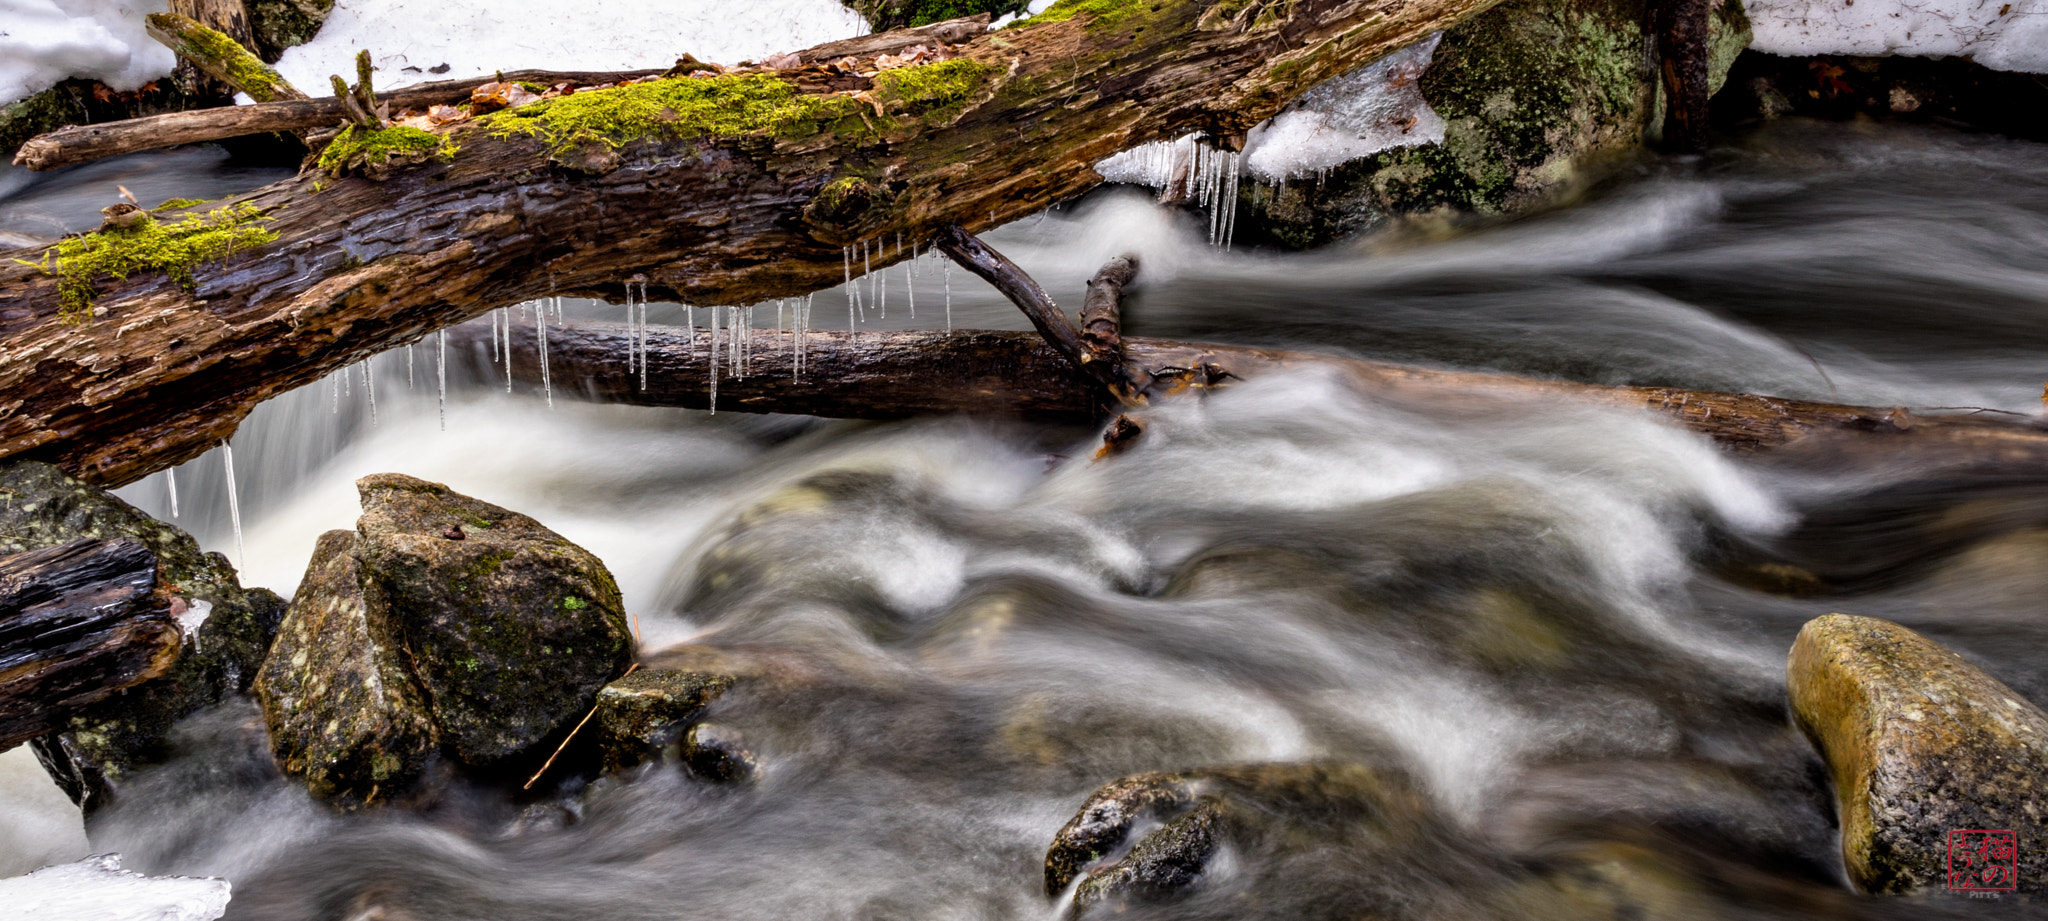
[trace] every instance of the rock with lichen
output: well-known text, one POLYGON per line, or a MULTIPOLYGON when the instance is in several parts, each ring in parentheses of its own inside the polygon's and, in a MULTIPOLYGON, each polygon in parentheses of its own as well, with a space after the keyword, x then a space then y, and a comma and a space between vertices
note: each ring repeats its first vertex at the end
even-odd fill
POLYGON ((131 773, 164 760, 166 735, 181 720, 247 690, 265 656, 286 605, 282 599, 264 588, 243 589, 227 560, 216 553, 203 553, 189 534, 153 518, 116 497, 42 462, 15 460, 0 463, 0 555, 58 546, 80 538, 134 540, 156 555, 187 637, 181 655, 167 674, 87 707, 68 719, 62 729, 32 743, 45 766, 71 799, 90 810, 100 807, 131 773))
MULTIPOLYGON (((1241 237, 1265 235, 1287 245, 1306 249, 1365 230, 1402 216, 1514 213, 1570 197, 1625 163, 1662 124, 1662 98, 1649 52, 1653 44, 1644 0, 1509 0, 1445 32, 1431 65, 1420 79, 1422 95, 1446 123, 1440 143, 1392 149, 1345 164, 1324 175, 1273 186, 1245 185, 1241 237)), ((1749 39, 1749 27, 1738 0, 1722 0, 1711 13, 1709 74, 1715 90, 1749 39)))
MULTIPOLYGON (((2017 834, 2017 878, 1990 880, 2026 892, 2048 891, 2048 857, 2036 843, 2048 839, 2048 713, 1953 652, 1899 625, 1872 618, 1830 614, 1806 623, 1793 644, 1787 666, 1788 691, 1794 715, 1827 764, 1836 793, 1844 859, 1851 878, 1867 892, 1894 894, 1944 894, 1957 887, 1949 876, 1952 831, 2001 830, 2017 834)), ((1961 869, 1981 875, 1990 864, 1980 859, 1961 869)))
POLYGON ((279 764, 316 794, 347 806, 396 796, 438 756, 482 778, 526 766, 591 711, 601 689, 627 670, 633 646, 619 591, 601 560, 532 519, 413 477, 384 473, 357 481, 363 507, 357 530, 325 534, 263 670, 259 690, 279 764))
POLYGON ((355 533, 336 529, 320 536, 305 576, 253 687, 265 714, 271 747, 281 769, 304 782, 313 795, 350 804, 372 802, 382 793, 399 792, 420 775, 433 749, 437 732, 424 702, 400 660, 372 636, 355 550, 355 533))
POLYGON ((692 746, 693 721, 703 713, 709 704, 733 685, 732 676, 708 672, 655 667, 641 668, 599 690, 594 719, 605 770, 620 770, 648 761, 685 761, 692 746))
POLYGON ((610 573, 595 556, 526 516, 453 492, 443 485, 385 473, 357 481, 363 507, 354 554, 360 564, 371 635, 392 654, 402 656, 432 708, 442 744, 461 764, 482 767, 519 755, 589 711, 600 688, 622 675, 632 658, 632 640, 620 593, 610 573))

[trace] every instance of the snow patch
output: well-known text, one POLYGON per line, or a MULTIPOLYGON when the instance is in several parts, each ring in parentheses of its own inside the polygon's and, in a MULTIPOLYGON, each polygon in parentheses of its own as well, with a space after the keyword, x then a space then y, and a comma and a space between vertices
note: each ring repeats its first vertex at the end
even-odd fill
POLYGON ((340 0, 313 41, 286 51, 276 67, 291 83, 311 93, 324 94, 331 74, 353 78, 356 51, 367 48, 373 56, 379 86, 398 86, 432 80, 465 78, 527 68, 609 71, 667 66, 686 53, 707 61, 732 64, 868 33, 864 20, 835 0, 677 0, 657 5, 635 0, 503 0, 493 3, 450 3, 445 0, 340 0))
POLYGON ((70 77, 96 79, 119 91, 130 91, 171 72, 177 62, 173 53, 147 36, 143 28, 143 16, 167 10, 167 0, 41 0, 0 0, 0 104, 17 101, 70 77))
POLYGON ((43 868, 25 876, 0 880, 0 903, 15 917, 54 921, 212 921, 225 913, 232 891, 227 880, 178 877, 151 878, 121 869, 119 854, 95 855, 75 863, 43 868))
POLYGON ((2008 71, 2048 73, 2048 0, 1940 0, 1936 3, 1901 0, 1751 0, 1745 5, 1753 28, 1752 48, 1766 53, 1794 57, 1831 54, 1969 57, 1986 67, 2008 71))

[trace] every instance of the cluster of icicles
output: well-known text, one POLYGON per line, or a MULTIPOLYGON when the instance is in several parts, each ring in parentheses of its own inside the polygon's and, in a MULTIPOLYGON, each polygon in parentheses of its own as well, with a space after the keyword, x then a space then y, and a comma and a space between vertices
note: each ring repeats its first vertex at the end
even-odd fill
POLYGON ((1187 199, 1208 212, 1210 217, 1209 240, 1212 248, 1230 250, 1233 241, 1243 154, 1216 148, 1200 132, 1169 141, 1144 144, 1097 163, 1095 169, 1108 181, 1144 185, 1166 191, 1171 197, 1187 199))
MULTIPOLYGON (((744 379, 752 375, 755 312, 767 303, 743 306, 683 307, 686 319, 682 362, 697 358, 697 310, 706 311, 709 410, 715 415, 720 377, 744 379)), ((514 388, 511 335, 515 325, 533 323, 544 397, 553 408, 548 326, 566 324, 563 297, 533 299, 489 312, 492 368, 503 370, 506 393, 514 388)), ((906 244, 900 233, 891 248, 887 243, 866 241, 842 248, 851 336, 871 315, 887 318, 888 268, 872 270, 872 262, 877 256, 901 256, 906 244)), ((626 371, 643 391, 647 388, 650 363, 649 297, 646 277, 637 275, 625 280, 627 335, 626 371)), ((793 378, 801 380, 808 365, 813 296, 775 299, 775 331, 789 350, 793 378)), ((372 426, 378 421, 373 356, 327 376, 331 410, 338 415, 344 402, 354 402, 356 385, 360 382, 372 426)), ((899 263, 909 315, 916 317, 915 279, 934 269, 928 263, 936 261, 943 276, 945 330, 952 332, 951 262, 933 249, 920 250, 914 240, 910 244, 911 258, 899 263)), ((225 468, 229 509, 239 565, 244 562, 242 529, 231 445, 224 441, 220 445, 225 468)), ((445 329, 434 333, 437 408, 441 430, 446 431, 448 335, 445 329)), ((412 343, 403 347, 408 389, 418 386, 418 365, 412 343)), ((179 517, 179 502, 174 468, 164 469, 172 518, 179 517)))

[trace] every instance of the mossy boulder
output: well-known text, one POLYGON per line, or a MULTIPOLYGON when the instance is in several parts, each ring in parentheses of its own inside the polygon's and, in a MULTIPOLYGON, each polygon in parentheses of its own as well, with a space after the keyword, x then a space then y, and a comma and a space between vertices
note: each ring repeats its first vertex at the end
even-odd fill
POLYGON ((1852 879, 1869 893, 1941 894, 1950 892, 1950 834, 1955 831, 2004 830, 2018 835, 2017 888, 2024 893, 2048 890, 2048 856, 2038 844, 2048 838, 2048 714, 1953 652, 1899 625, 1872 618, 1830 614, 1806 623, 1793 644, 1787 666, 1788 691, 1794 715, 1827 764, 1836 793, 1845 863, 1852 879))
POLYGON ((88 707, 69 719, 61 731, 39 738, 33 745, 47 769, 73 800, 90 809, 99 807, 134 770, 160 762, 167 755, 166 734, 182 719, 247 690, 265 656, 286 606, 282 598, 263 588, 244 589, 225 557, 201 551, 191 535, 153 518, 116 497, 44 463, 16 460, 0 463, 0 555, 56 546, 81 538, 134 540, 154 552, 189 625, 183 652, 168 674, 88 707))
POLYGON ((404 789, 423 769, 434 747, 436 728, 403 663, 372 636, 352 531, 336 530, 323 534, 254 687, 263 707, 273 753, 283 771, 302 780, 314 795, 354 806, 404 789))
POLYGON ((461 764, 483 769, 518 756, 577 721, 590 709, 601 687, 623 675, 632 657, 632 637, 614 578, 595 556, 526 516, 453 492, 443 485, 395 474, 380 474, 357 481, 363 509, 355 545, 370 633, 377 643, 405 661, 424 698, 430 700, 441 746, 461 764))
POLYGON ((912 26, 918 26, 987 13, 993 16, 1025 13, 1029 0, 842 0, 844 6, 860 14, 876 33, 912 26))
MULTIPOLYGON (((1442 143, 1390 150, 1337 167, 1326 176, 1272 186, 1245 184, 1241 237, 1262 235, 1288 246, 1313 247, 1365 230, 1401 215, 1509 214, 1566 198, 1623 164, 1658 127, 1662 118, 1661 94, 1648 52, 1654 38, 1646 32, 1647 8, 1643 0, 1510 0, 1446 32, 1420 82, 1423 96, 1447 124, 1442 143)), ((1709 70, 1715 90, 1749 39, 1749 27, 1738 0, 1723 0, 1712 13, 1709 70)))

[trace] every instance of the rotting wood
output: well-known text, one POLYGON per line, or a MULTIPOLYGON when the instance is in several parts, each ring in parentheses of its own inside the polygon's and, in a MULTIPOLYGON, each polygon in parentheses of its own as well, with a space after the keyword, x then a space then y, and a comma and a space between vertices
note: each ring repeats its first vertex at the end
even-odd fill
POLYGON ((1114 380, 1128 382, 1130 378, 1125 366, 1121 334, 1121 304, 1123 288, 1131 283, 1137 272, 1137 258, 1127 255, 1112 258, 1088 281, 1087 290, 1080 316, 1080 335, 1085 346, 1093 358, 1111 369, 1111 376, 1114 380))
POLYGON ((61 546, 0 557, 0 750, 59 727, 74 710, 165 673, 178 656, 183 636, 170 611, 172 602, 153 553, 136 542, 81 539, 61 546))
MULTIPOLYGON (((220 33, 229 40, 252 52, 256 47, 247 10, 242 0, 170 0, 168 13, 184 17, 220 33)), ((223 103, 231 104, 234 91, 232 84, 222 81, 192 61, 181 58, 177 66, 176 79, 223 103)))
MULTIPOLYGON (((260 401, 495 307, 550 294, 625 300, 627 278, 644 273, 650 299, 738 305, 821 290, 840 283, 848 244, 866 248, 878 269, 907 258, 913 246, 890 250, 882 241, 927 241, 951 223, 978 230, 1039 211, 1101 182, 1091 164, 1124 149, 1197 131, 1224 138, 1240 135, 1307 88, 1484 10, 1492 0, 1309 0, 1283 5, 1154 0, 1087 8, 1064 20, 1021 24, 952 47, 960 62, 880 75, 876 92, 797 96, 836 114, 823 121, 773 122, 681 136, 662 129, 566 151, 562 141, 504 130, 506 123, 470 120, 445 129, 456 154, 394 171, 386 182, 305 174, 216 204, 257 208, 276 240, 246 253, 192 267, 189 290, 162 274, 100 280, 89 326, 65 325, 57 278, 32 265, 42 251, 0 253, 0 455, 47 459, 91 483, 116 486, 195 457, 224 440, 260 401), (947 73, 958 79, 892 95, 882 80, 937 80, 947 73)), ((716 87, 760 86, 770 75, 710 78, 716 87)), ((535 106, 594 105, 584 93, 535 106)), ((648 93, 645 83, 601 93, 648 93)))
POLYGON ((869 57, 882 54, 892 54, 920 45, 932 46, 961 44, 985 33, 991 18, 987 13, 922 26, 900 29, 826 43, 796 53, 799 60, 806 64, 833 61, 848 57, 869 57))
POLYGON ((1703 154, 1707 147, 1710 92, 1709 55, 1711 4, 1708 0, 1653 0, 1659 68, 1665 103, 1665 120, 1662 127, 1664 144, 1669 150, 1689 154, 1703 154))
MULTIPOLYGON (((1985 415, 1935 414, 1731 393, 1642 386, 1612 386, 1395 364, 1318 353, 1128 337, 1122 340, 1132 375, 1147 396, 1207 391, 1276 373, 1334 374, 1365 395, 1433 412, 1454 413, 1524 407, 1534 410, 1583 405, 1646 412, 1705 436, 1731 451, 1789 456, 1808 450, 1854 463, 1886 463, 1959 473, 2039 474, 2048 468, 2048 433, 2038 423, 1985 415)), ((880 420, 949 413, 975 413, 1041 422, 1092 423, 1102 418, 1098 386, 1034 333, 997 331, 809 331, 801 379, 793 375, 794 343, 788 330, 754 330, 748 343, 749 371, 743 378, 720 376, 718 410, 880 420)), ((624 324, 578 323, 548 328, 549 375, 555 395, 630 405, 709 408, 708 331, 655 326, 646 332, 648 371, 644 388, 624 362, 632 335, 624 324)), ((450 330, 450 355, 486 379, 504 377, 505 369, 492 364, 489 326, 472 323, 450 330)), ((526 387, 540 387, 537 330, 522 323, 509 333, 512 376, 526 387)))

